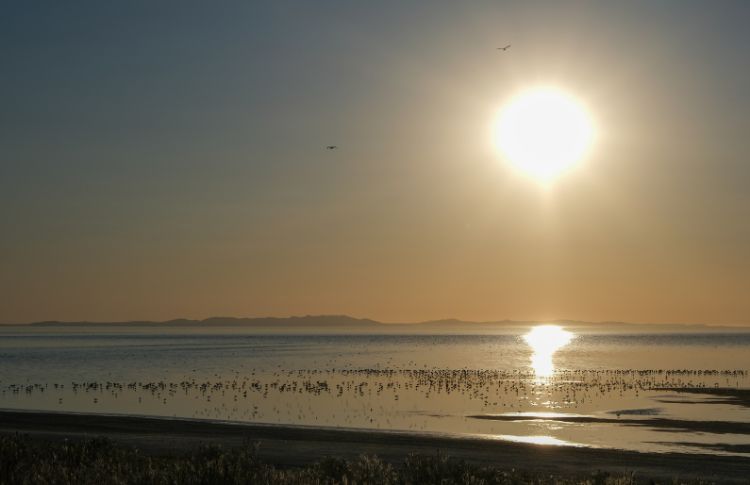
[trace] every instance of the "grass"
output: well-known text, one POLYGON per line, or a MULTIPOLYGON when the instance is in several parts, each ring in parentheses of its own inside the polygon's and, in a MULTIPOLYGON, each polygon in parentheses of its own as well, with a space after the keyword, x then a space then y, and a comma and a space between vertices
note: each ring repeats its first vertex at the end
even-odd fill
MULTIPOLYGON (((204 447, 190 453, 171 456, 156 456, 144 455, 136 449, 117 445, 110 441, 102 438, 73 442, 44 442, 20 435, 0 436, 0 485, 43 484, 65 485, 148 484, 339 484, 343 485, 366 484, 439 484, 443 485, 456 484, 486 485, 497 484, 554 484, 621 485, 636 483, 660 483, 645 477, 629 474, 612 474, 599 472, 582 475, 554 475, 538 472, 477 466, 439 454, 434 456, 408 455, 401 464, 391 465, 374 456, 364 455, 352 460, 327 458, 307 467, 281 469, 262 461, 259 457, 257 445, 249 444, 240 448, 224 449, 216 446, 204 447)), ((666 479, 663 483, 685 483, 666 479)))

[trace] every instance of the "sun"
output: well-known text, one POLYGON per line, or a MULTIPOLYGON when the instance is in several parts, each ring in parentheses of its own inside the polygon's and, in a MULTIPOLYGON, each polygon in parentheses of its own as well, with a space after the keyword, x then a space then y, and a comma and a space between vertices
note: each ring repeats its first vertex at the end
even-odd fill
POLYGON ((508 161, 519 170, 540 181, 549 181, 572 167, 584 159, 593 144, 595 133, 594 125, 588 113, 581 103, 565 92, 554 88, 543 87, 525 91, 514 97, 501 112, 495 125, 494 133, 496 145, 508 161))

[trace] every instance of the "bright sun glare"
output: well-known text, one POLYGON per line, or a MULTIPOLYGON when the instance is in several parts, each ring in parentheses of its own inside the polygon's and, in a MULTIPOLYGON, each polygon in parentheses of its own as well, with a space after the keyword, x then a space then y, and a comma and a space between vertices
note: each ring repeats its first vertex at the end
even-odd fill
POLYGON ((538 88, 523 92, 511 100, 509 104, 503 109, 495 126, 495 140, 498 147, 509 162, 517 168, 540 181, 548 181, 582 160, 591 147, 595 134, 594 126, 586 110, 576 99, 564 92, 553 88, 538 88))

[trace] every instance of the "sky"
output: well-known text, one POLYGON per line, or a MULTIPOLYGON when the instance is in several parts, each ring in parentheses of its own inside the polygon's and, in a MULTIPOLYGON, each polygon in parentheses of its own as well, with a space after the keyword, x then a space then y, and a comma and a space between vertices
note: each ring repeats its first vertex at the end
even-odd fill
POLYGON ((342 314, 398 322, 445 318, 750 324, 750 97, 748 1, 680 1, 512 2, 393 1, 249 2, 148 1, 4 2, 0 15, 0 323, 47 320, 161 320, 182 317, 342 314), (519 92, 534 86, 554 86, 576 97, 594 120, 598 138, 584 161, 549 184, 541 184, 513 169, 496 147, 492 128, 502 107, 519 92))

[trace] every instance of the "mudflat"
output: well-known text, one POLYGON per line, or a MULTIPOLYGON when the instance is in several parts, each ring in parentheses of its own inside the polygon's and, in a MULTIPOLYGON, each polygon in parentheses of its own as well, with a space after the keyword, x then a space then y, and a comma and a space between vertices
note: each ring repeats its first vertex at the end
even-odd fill
POLYGON ((386 461, 398 462, 411 453, 430 455, 438 452, 477 464, 520 469, 566 473, 589 472, 597 470, 641 473, 651 476, 698 478, 726 482, 747 482, 750 475, 750 459, 742 457, 676 453, 646 453, 594 448, 524 444, 471 436, 368 430, 256 424, 170 418, 22 411, 0 411, 0 434, 24 434, 40 440, 77 440, 95 437, 106 437, 119 444, 136 447, 146 453, 165 455, 184 452, 206 444, 234 447, 249 443, 258 443, 260 456, 265 460, 279 466, 300 466, 312 463, 328 456, 352 458, 362 454, 374 454, 386 461))

